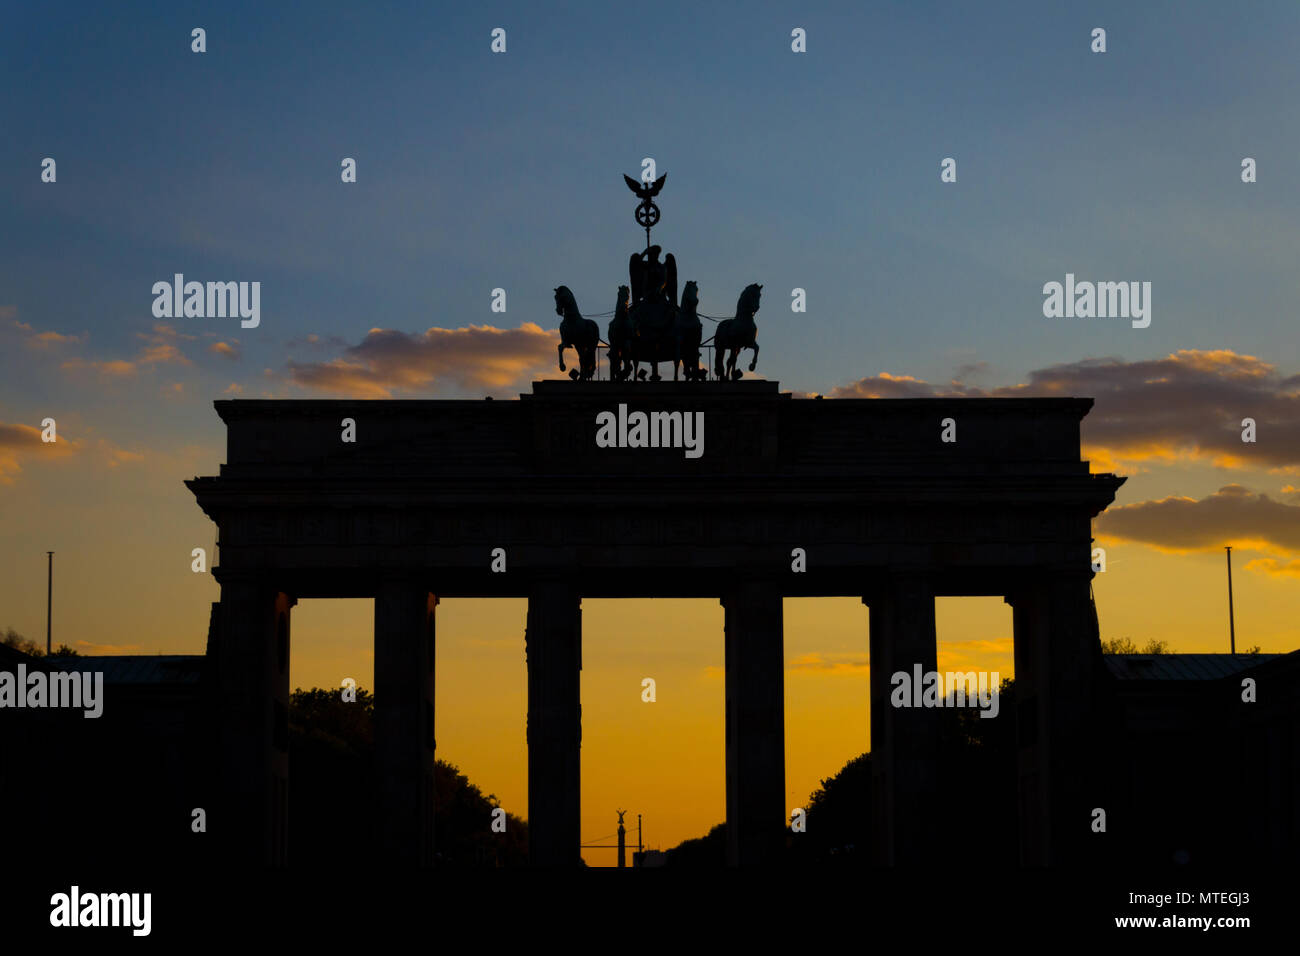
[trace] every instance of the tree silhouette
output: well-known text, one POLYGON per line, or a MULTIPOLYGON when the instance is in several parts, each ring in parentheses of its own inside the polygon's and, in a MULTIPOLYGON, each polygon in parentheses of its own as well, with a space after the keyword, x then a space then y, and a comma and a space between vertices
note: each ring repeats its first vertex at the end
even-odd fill
MULTIPOLYGON (((45 657, 44 650, 35 642, 28 640, 10 625, 5 631, 0 643, 10 647, 32 657, 45 657)), ((55 657, 70 657, 81 656, 78 651, 65 644, 60 644, 50 656, 55 657)))
POLYGON ((715 867, 722 867, 726 865, 726 823, 719 823, 712 827, 705 837, 689 839, 666 852, 666 865, 672 867, 708 868, 715 867))
MULTIPOLYGON (((343 701, 340 690, 294 690, 290 703, 290 840, 290 859, 297 865, 336 865, 341 857, 354 861, 376 861, 374 758, 374 696, 360 687, 353 702, 343 701)), ((494 795, 485 796, 454 765, 438 759, 435 763, 434 794, 436 862, 442 867, 522 866, 527 859, 527 822, 507 812, 505 833, 492 831, 493 812, 500 804, 494 795)))
MULTIPOLYGON (((939 710, 939 777, 942 783, 936 800, 934 825, 952 833, 979 834, 981 864, 1005 866, 1015 865, 1018 858, 1017 746, 1014 715, 1016 698, 1014 679, 1003 679, 998 690, 998 717, 982 718, 978 706, 944 707, 939 710)), ((848 761, 836 774, 821 781, 802 808, 806 811, 806 832, 785 834, 786 862, 797 865, 864 867, 873 865, 873 790, 871 753, 864 753, 848 761)), ((725 866, 726 824, 714 826, 704 837, 687 840, 667 851, 667 865, 684 867, 725 866)))
POLYGON ((1150 655, 1165 654, 1169 653, 1168 641, 1151 639, 1144 648, 1140 651, 1130 638, 1124 637, 1101 642, 1102 653, 1110 655, 1146 654, 1150 655))

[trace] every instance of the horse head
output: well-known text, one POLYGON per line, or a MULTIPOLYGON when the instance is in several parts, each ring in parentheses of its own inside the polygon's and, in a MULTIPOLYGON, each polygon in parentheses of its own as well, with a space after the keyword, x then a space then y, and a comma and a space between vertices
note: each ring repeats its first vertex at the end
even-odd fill
POLYGON ((737 303, 736 314, 737 318, 744 316, 751 318, 759 309, 762 284, 750 284, 743 290, 737 303))
POLYGON ((681 296, 681 310, 686 313, 693 315, 698 305, 698 287, 696 282, 692 280, 686 282, 683 288, 681 296))
POLYGON ((561 286, 554 289, 556 308, 556 314, 563 316, 569 310, 576 314, 578 311, 575 297, 571 291, 565 286, 561 286))

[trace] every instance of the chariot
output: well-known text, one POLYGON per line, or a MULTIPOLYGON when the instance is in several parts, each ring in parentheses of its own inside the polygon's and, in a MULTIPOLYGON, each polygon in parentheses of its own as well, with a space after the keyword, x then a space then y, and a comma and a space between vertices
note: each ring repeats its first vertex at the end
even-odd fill
MULTIPOLYGON (((702 381, 708 377, 708 368, 700 364, 703 330, 698 311, 698 287, 695 281, 686 282, 679 299, 676 261, 671 252, 659 261, 660 247, 650 243, 650 228, 660 220, 659 207, 652 201, 666 182, 666 174, 651 183, 640 183, 625 175, 626 184, 642 200, 636 209, 636 221, 646 230, 647 248, 629 258, 629 285, 620 285, 607 336, 610 380, 617 381, 648 379, 660 381, 659 364, 673 362, 673 380, 702 381)), ((714 375, 721 380, 741 378, 736 362, 741 348, 752 348, 754 355, 748 370, 755 370, 758 354, 754 316, 759 306, 762 285, 749 284, 740 295, 735 316, 721 321, 712 339, 715 354, 714 375)), ((582 317, 573 294, 566 285, 555 288, 556 313, 562 317, 558 353, 560 370, 565 372, 564 349, 572 346, 579 355, 579 367, 570 371, 570 377, 581 381, 596 377, 596 350, 601 343, 596 321, 582 317)))

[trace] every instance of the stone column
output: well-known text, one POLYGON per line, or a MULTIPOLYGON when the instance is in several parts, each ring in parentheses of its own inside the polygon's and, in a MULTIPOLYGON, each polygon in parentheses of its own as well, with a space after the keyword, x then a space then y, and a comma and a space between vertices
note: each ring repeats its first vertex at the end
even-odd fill
POLYGON ((378 850, 385 863, 407 867, 432 866, 434 849, 434 757, 435 608, 439 600, 425 585, 400 581, 381 584, 375 599, 374 655, 375 691, 375 753, 378 790, 378 850))
POLYGON ((208 811, 208 834, 217 848, 215 856, 242 866, 284 866, 288 858, 288 767, 289 617, 295 598, 251 580, 222 576, 220 601, 210 631, 208 653, 215 722, 216 763, 215 806, 208 811))
POLYGON ((870 611, 871 758, 873 785, 873 853, 878 864, 914 866, 929 862, 940 822, 936 818, 939 765, 940 711, 935 708, 893 706, 891 698, 896 688, 891 679, 895 673, 907 673, 909 690, 914 683, 918 664, 922 675, 937 670, 934 594, 928 581, 922 576, 906 575, 883 580, 876 591, 863 599, 870 611))
POLYGON ((531 586, 528 599, 526 645, 528 673, 528 711, 527 724, 529 799, 529 850, 530 866, 580 866, 581 703, 580 698, 581 646, 581 601, 575 589, 561 581, 545 581, 531 586))
POLYGON ((1027 582, 1005 599, 1013 606, 1020 846, 1021 863, 1025 865, 1055 865, 1081 862, 1095 848, 1087 841, 1106 839, 1090 830, 1093 807, 1111 810, 1095 787, 1093 739, 1102 733, 1096 697, 1101 661, 1097 621, 1090 593, 1090 572, 1046 575, 1027 582))
POLYGON ((725 613, 725 672, 727 835, 727 858, 729 865, 772 864, 780 861, 785 838, 787 814, 784 786, 783 598, 773 582, 745 582, 732 588, 721 600, 725 613))

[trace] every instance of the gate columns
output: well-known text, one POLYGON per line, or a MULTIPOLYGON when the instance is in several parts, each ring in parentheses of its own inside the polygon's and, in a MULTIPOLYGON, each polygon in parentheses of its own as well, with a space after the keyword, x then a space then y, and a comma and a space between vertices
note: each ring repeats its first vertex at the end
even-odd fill
POLYGON ((435 609, 439 599, 423 585, 401 580, 382 584, 376 592, 374 634, 375 752, 378 794, 378 851, 385 864, 409 867, 433 865, 434 835, 434 717, 435 609))
POLYGON ((917 575, 897 575, 881 580, 876 591, 862 600, 869 605, 871 749, 873 797, 873 844, 876 864, 916 866, 927 862, 940 821, 935 817, 937 789, 940 785, 938 764, 939 710, 932 708, 891 706, 892 674, 905 671, 911 682, 917 664, 923 674, 937 670, 934 594, 928 581, 917 575))
POLYGON ((529 863, 534 866, 580 866, 581 618, 580 597, 572 587, 558 580, 535 583, 529 590, 526 639, 528 675, 527 741, 528 745, 529 863))
POLYGON ((725 613, 727 860, 729 866, 778 863, 786 833, 784 729, 783 646, 783 602, 781 593, 772 582, 746 582, 732 587, 721 600, 725 613))
POLYGON ((210 814, 212 838, 219 845, 218 854, 244 865, 284 866, 288 859, 288 714, 289 692, 289 615, 295 600, 284 593, 248 580, 224 575, 207 648, 212 674, 216 727, 218 812, 210 814))
POLYGON ((1092 808, 1106 804, 1090 786, 1095 755, 1090 739, 1100 735, 1099 712, 1094 698, 1102 664, 1097 620, 1090 592, 1090 573, 1056 574, 1033 579, 1005 598, 1013 608, 1020 847, 1021 865, 1076 864, 1087 854, 1092 808))

